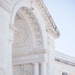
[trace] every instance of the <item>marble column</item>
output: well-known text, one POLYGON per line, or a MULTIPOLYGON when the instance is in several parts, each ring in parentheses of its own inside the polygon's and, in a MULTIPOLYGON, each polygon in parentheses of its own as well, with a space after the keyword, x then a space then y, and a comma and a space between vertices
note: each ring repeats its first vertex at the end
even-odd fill
POLYGON ((39 75, 39 63, 34 63, 34 75, 39 75))
POLYGON ((46 69, 47 70, 46 66, 46 62, 42 62, 41 65, 41 75, 47 75, 46 69))

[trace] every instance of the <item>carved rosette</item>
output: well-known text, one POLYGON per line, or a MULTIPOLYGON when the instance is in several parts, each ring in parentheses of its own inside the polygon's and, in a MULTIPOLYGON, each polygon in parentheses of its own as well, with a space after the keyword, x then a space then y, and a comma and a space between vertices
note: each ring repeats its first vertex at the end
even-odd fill
POLYGON ((32 75, 27 71, 23 71, 18 74, 16 75, 32 75))
POLYGON ((40 30, 38 23, 36 20, 36 18, 34 16, 28 9, 24 8, 22 9, 22 13, 26 14, 25 15, 25 17, 28 21, 32 28, 32 30, 34 34, 34 36, 36 40, 36 44, 37 46, 41 46, 41 42, 42 42, 40 30))
POLYGON ((27 30, 26 29, 25 25, 22 20, 19 16, 16 16, 15 23, 15 27, 16 27, 18 31, 14 33, 14 45, 13 43, 14 47, 21 47, 27 45, 28 45, 30 44, 27 44, 28 38, 27 30))

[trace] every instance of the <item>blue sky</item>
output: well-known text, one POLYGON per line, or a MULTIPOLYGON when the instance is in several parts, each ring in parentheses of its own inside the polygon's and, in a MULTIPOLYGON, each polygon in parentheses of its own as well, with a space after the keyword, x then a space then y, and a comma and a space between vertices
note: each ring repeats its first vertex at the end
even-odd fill
POLYGON ((56 40, 55 41, 56 49, 54 49, 60 52, 64 53, 71 56, 75 57, 75 0, 44 0, 45 3, 47 8, 48 8, 48 9, 50 13, 53 18, 53 19, 55 22, 61 34, 59 38, 56 40))

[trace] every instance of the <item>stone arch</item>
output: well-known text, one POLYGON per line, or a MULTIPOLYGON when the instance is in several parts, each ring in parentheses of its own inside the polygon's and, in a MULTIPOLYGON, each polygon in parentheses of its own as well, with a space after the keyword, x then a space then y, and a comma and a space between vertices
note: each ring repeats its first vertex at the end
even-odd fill
POLYGON ((26 4, 28 4, 30 3, 26 3, 24 0, 21 0, 17 1, 13 7, 11 14, 10 21, 10 22, 13 26, 14 22, 14 19, 18 10, 22 7, 26 7, 31 8, 26 4))
MULTIPOLYGON (((42 46, 42 42, 41 29, 39 24, 36 18, 34 13, 32 11, 30 7, 26 4, 24 0, 20 0, 22 1, 18 1, 15 5, 12 11, 11 16, 10 22, 10 26, 13 26, 14 24, 14 19, 16 15, 16 14, 18 11, 18 9, 19 11, 21 7, 22 9, 20 10, 24 12, 21 13, 21 12, 18 13, 22 16, 25 16, 23 15, 27 16, 28 16, 28 17, 31 22, 30 23, 32 22, 33 26, 31 29, 33 31, 30 31, 33 37, 33 39, 32 39, 34 43, 33 45, 36 47, 33 48, 40 47, 42 46), (35 45, 36 45, 37 46, 35 46, 35 45)), ((23 19, 24 21, 24 18, 23 19)))
POLYGON ((33 75, 33 73, 31 71, 27 70, 19 70, 14 74, 17 75, 33 75))
POLYGON ((34 38, 36 41, 36 43, 39 47, 41 42, 42 42, 41 38, 41 34, 38 22, 37 22, 35 17, 33 13, 31 13, 31 11, 27 8, 22 8, 21 11, 24 10, 24 11, 20 13, 19 11, 20 14, 25 14, 20 16, 24 16, 25 19, 25 15, 28 19, 28 23, 29 27, 31 26, 31 28, 30 28, 32 32, 33 34, 32 33, 33 37, 36 37, 34 38))
POLYGON ((16 75, 20 75, 24 73, 27 75, 33 75, 34 71, 33 70, 33 64, 31 64, 27 63, 29 64, 25 64, 17 65, 15 66, 14 73, 12 74, 16 75))

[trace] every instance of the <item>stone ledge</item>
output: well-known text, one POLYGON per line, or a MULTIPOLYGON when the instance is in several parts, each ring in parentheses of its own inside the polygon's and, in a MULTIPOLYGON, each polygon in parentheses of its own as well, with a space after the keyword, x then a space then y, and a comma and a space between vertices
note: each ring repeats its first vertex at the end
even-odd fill
POLYGON ((16 51, 16 49, 14 53, 13 52, 13 57, 19 56, 28 55, 41 54, 48 54, 50 52, 47 50, 42 49, 44 50, 39 49, 41 50, 30 50, 30 52, 28 48, 27 50, 16 51))
POLYGON ((36 54, 30 55, 32 54, 28 55, 24 55, 20 56, 17 57, 17 56, 13 58, 13 64, 16 65, 17 64, 18 65, 19 64, 28 63, 41 62, 48 62, 48 55, 43 53, 38 53, 40 54, 36 54))
POLYGON ((56 51, 54 52, 55 56, 55 60, 62 63, 73 66, 75 66, 75 58, 68 55, 66 55, 62 53, 56 51))

